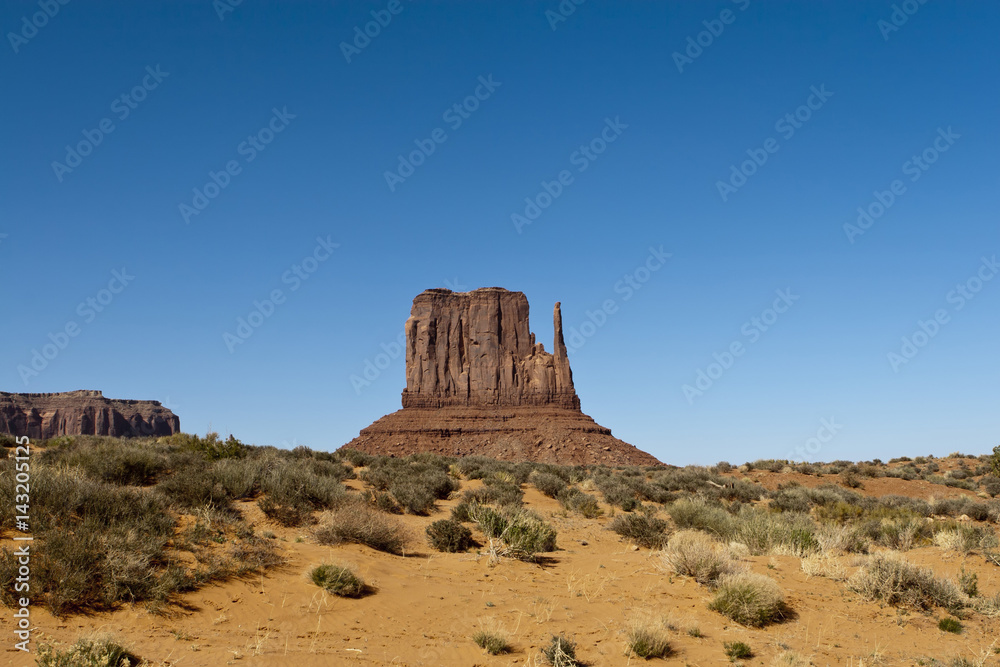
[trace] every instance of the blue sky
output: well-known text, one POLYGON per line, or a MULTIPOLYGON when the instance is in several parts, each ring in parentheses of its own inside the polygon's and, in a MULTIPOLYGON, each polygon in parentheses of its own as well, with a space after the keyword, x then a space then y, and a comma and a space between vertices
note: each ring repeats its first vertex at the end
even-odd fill
POLYGON ((427 288, 500 286, 525 292, 533 308, 532 330, 549 345, 552 304, 561 300, 565 326, 583 332, 569 354, 583 409, 619 437, 676 465, 790 457, 825 460, 989 451, 998 441, 1000 280, 992 280, 998 253, 1000 6, 984 2, 696 2, 323 3, 197 2, 91 3, 38 0, 0 6, 5 107, 0 270, 5 286, 0 387, 9 392, 101 389, 107 396, 158 399, 176 409, 187 432, 221 431, 253 443, 335 449, 380 416, 398 408, 405 364, 389 357, 415 295, 427 288), (237 327, 277 289, 282 301, 243 338, 237 327), (360 385, 367 362, 386 366, 360 385))

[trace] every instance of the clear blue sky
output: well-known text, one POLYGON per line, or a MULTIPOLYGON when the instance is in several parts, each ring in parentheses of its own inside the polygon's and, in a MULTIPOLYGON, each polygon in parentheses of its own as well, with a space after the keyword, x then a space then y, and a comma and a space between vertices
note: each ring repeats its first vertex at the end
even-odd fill
POLYGON ((978 282, 999 250, 1000 8, 994 3, 910 2, 895 15, 892 2, 562 2, 508 3, 185 2, 5 2, 0 8, 4 117, 0 274, 4 282, 1 389, 46 392, 93 387, 112 397, 158 399, 176 409, 187 432, 221 431, 254 443, 334 449, 399 405, 404 360, 377 357, 401 333, 413 296, 427 288, 500 286, 525 292, 533 308, 532 329, 549 347, 552 304, 561 300, 566 328, 580 328, 609 299, 613 311, 570 356, 583 409, 619 437, 673 464, 800 457, 825 460, 987 451, 1000 442, 1000 280, 978 282), (223 339, 276 289, 284 301, 244 340, 223 339), (51 336, 64 344, 35 376, 24 371, 51 336), (369 386, 351 386, 367 362, 387 364, 369 386), (435 148, 412 171, 399 161, 420 146, 435 148), (877 215, 853 232, 861 207, 877 215), (524 199, 548 205, 536 215, 524 199), (650 247, 671 257, 650 260, 650 247))

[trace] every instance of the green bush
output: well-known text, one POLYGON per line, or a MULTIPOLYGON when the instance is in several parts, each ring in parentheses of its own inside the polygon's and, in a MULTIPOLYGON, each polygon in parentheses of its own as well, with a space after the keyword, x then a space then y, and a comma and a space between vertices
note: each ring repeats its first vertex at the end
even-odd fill
POLYGON ((609 525, 609 529, 638 545, 652 549, 657 549, 662 547, 667 538, 667 522, 645 514, 624 514, 616 517, 609 525))
POLYGON ((536 470, 531 473, 527 481, 535 486, 539 491, 545 495, 556 499, 562 491, 567 488, 567 484, 565 480, 558 476, 553 474, 542 472, 536 470))
POLYGON ((443 519, 433 523, 426 528, 426 533, 432 547, 441 552, 459 553, 467 551, 473 544, 471 531, 460 523, 449 519, 443 519))
POLYGON ((391 483, 389 491, 397 503, 409 513, 417 515, 428 515, 435 506, 435 494, 431 488, 413 480, 402 480, 391 483))
POLYGON ((473 641, 481 648, 485 650, 491 655, 497 655, 509 653, 511 649, 509 642, 505 635, 497 631, 479 630, 472 637, 473 641))
POLYGON ((79 639, 75 644, 63 651, 59 651, 50 645, 44 644, 39 645, 36 663, 40 667, 127 667, 139 664, 140 659, 125 649, 109 635, 99 635, 94 637, 79 639))
POLYGON ((708 607, 719 612, 740 624, 752 627, 761 627, 780 620, 785 616, 784 596, 776 582, 765 576, 747 572, 722 576, 719 580, 714 597, 708 607))
POLYGON ((355 574, 350 568, 342 566, 329 564, 323 564, 316 567, 311 571, 310 576, 313 583, 330 593, 342 597, 356 598, 362 596, 366 590, 366 586, 362 578, 355 574))
POLYGON ((938 626, 940 630, 951 633, 960 634, 963 629, 962 625, 956 618, 945 617, 940 619, 938 626))
POLYGON ((582 515, 586 518, 595 518, 602 515, 603 511, 600 506, 595 497, 581 491, 575 487, 570 487, 561 492, 558 498, 561 505, 566 509, 582 515))
POLYGON ((669 505, 666 509, 674 524, 679 530, 690 529, 700 530, 711 533, 722 538, 726 538, 732 533, 734 522, 732 516, 721 507, 707 504, 704 500, 693 498, 682 498, 669 505))
POLYGON ((668 635, 662 627, 646 619, 641 619, 632 623, 628 630, 626 639, 628 651, 640 658, 646 659, 655 658, 664 658, 670 655, 672 651, 668 635))
POLYGON ((754 655, 749 645, 743 642, 737 641, 723 643, 725 653, 731 662, 739 660, 752 658, 754 655))
POLYGON ((524 560, 533 560, 538 553, 555 551, 557 532, 535 513, 521 508, 505 507, 499 509, 488 506, 475 505, 471 508, 470 515, 487 538, 500 541, 505 555, 524 560))
POLYGON ((572 641, 561 634, 557 636, 553 635, 548 646, 542 650, 542 654, 545 660, 553 667, 575 667, 580 664, 576 658, 576 642, 572 641))

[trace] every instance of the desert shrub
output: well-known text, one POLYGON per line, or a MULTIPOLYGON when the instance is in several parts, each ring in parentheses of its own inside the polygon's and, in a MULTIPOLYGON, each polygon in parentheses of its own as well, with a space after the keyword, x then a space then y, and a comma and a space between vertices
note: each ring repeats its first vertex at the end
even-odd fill
POLYGON ((815 535, 816 540, 822 553, 869 553, 870 540, 865 532, 856 526, 827 523, 819 526, 815 535))
POLYGON ((978 586, 978 575, 974 572, 967 572, 963 565, 957 578, 957 582, 959 587, 963 594, 970 598, 977 597, 979 593, 978 586))
POLYGON ((765 470, 774 473, 779 473, 790 462, 783 460, 762 459, 746 464, 750 469, 765 470))
POLYGON ((793 487, 780 490, 772 494, 771 501, 768 508, 782 512, 787 512, 808 513, 811 507, 811 504, 808 492, 804 487, 793 487))
POLYGON ((524 491, 516 484, 495 481, 489 485, 485 485, 476 489, 470 489, 464 492, 461 497, 464 502, 489 505, 506 506, 522 506, 524 491))
POLYGON ((261 458, 223 458, 213 466, 214 477, 226 492, 228 496, 234 499, 240 499, 251 498, 260 492, 260 485, 265 463, 261 458))
POLYGON ((328 545, 350 542, 361 544, 380 551, 401 555, 412 539, 405 527, 394 517, 383 514, 363 503, 355 502, 324 513, 320 518, 319 524, 313 531, 318 543, 328 545))
POLYGON ((778 549, 799 556, 818 550, 819 544, 815 537, 815 526, 807 515, 788 513, 773 513, 759 507, 743 506, 740 511, 731 534, 733 539, 747 546, 751 554, 758 555, 766 554, 778 549))
POLYGON ((171 504, 180 509, 187 510, 205 506, 221 509, 229 508, 231 497, 211 469, 203 465, 192 465, 177 471, 158 483, 155 488, 170 500, 171 504))
POLYGON ((715 472, 720 474, 729 472, 733 470, 733 466, 727 461, 719 461, 714 468, 715 472))
POLYGON ((666 509, 677 529, 691 529, 702 530, 716 535, 720 537, 726 537, 733 531, 733 518, 721 507, 707 504, 704 500, 693 498, 683 498, 671 503, 666 509))
POLYGON ((815 554, 801 558, 801 568, 805 574, 809 577, 817 576, 829 578, 835 580, 842 580, 846 579, 846 568, 834 558, 828 555, 822 554, 815 554))
POLYGON ((994 531, 984 526, 958 523, 952 527, 947 527, 937 530, 933 537, 934 543, 944 549, 967 553, 979 550, 988 550, 998 546, 998 540, 994 531))
POLYGON ((631 622, 626 635, 626 642, 628 651, 640 658, 648 659, 653 658, 666 658, 672 651, 668 636, 664 628, 659 624, 646 617, 638 617, 631 622))
POLYGON ((426 533, 432 547, 441 552, 457 553, 466 551, 473 545, 471 530, 456 521, 448 519, 443 519, 433 523, 426 528, 426 533))
POLYGON ((427 515, 435 506, 435 494, 430 487, 411 480, 402 480, 391 484, 389 491, 397 503, 409 513, 417 515, 427 515))
POLYGON ((473 634, 472 639, 477 645, 491 655, 497 655, 509 653, 511 649, 509 642, 506 635, 496 630, 490 630, 482 629, 473 634))
POLYGON ((625 511, 632 511, 639 506, 638 494, 633 484, 625 476, 599 475, 593 478, 594 482, 608 504, 614 506, 619 507, 625 511))
POLYGON ((378 491, 373 489, 368 492, 365 497, 371 506, 383 512, 391 514, 403 514, 403 509, 397 503, 391 493, 378 491))
POLYGON ((737 641, 723 643, 724 651, 731 662, 750 658, 754 655, 749 645, 743 642, 737 641))
POLYGON ((38 667, 126 667, 139 664, 140 659, 124 648, 119 642, 109 635, 103 634, 97 636, 80 639, 70 647, 61 651, 48 644, 41 644, 38 648, 37 663, 38 667))
POLYGON ((938 626, 941 631, 957 634, 962 632, 963 628, 961 623, 957 619, 949 617, 944 617, 939 620, 938 626))
POLYGON ((666 540, 668 525, 666 521, 644 514, 624 514, 616 517, 608 527, 612 531, 640 546, 653 549, 660 548, 666 540))
POLYGON ((685 530, 672 535, 663 554, 663 563, 679 575, 690 576, 702 584, 714 585, 721 576, 735 572, 738 568, 729 549, 720 544, 704 533, 699 531, 685 530))
POLYGON ((353 449, 344 447, 338 450, 335 455, 350 463, 354 467, 364 467, 369 465, 376 459, 373 455, 353 449))
POLYGON ((840 473, 841 483, 845 486, 854 489, 859 488, 863 488, 863 484, 856 470, 849 469, 840 473))
POLYGON ((576 642, 572 641, 561 634, 557 636, 553 635, 548 646, 542 650, 542 657, 553 667, 575 667, 579 664, 576 657, 576 642))
POLYGON ((880 601, 890 605, 926 609, 937 606, 956 610, 964 605, 963 596, 956 586, 948 581, 936 578, 931 570, 911 564, 901 557, 890 552, 871 556, 868 561, 848 582, 848 587, 869 600, 880 601))
POLYGON ((721 613, 736 622, 751 627, 760 627, 781 620, 785 615, 784 596, 776 582, 765 576, 747 572, 724 575, 719 579, 714 597, 708 607, 721 613))
POLYGON ((210 432, 203 438, 195 435, 179 433, 169 436, 166 440, 171 443, 199 454, 206 460, 213 461, 228 458, 239 458, 245 456, 250 452, 251 448, 247 446, 230 434, 225 441, 221 440, 218 433, 210 432))
POLYGON ((258 505, 269 518, 285 526, 297 526, 314 522, 313 512, 337 507, 354 499, 340 482, 337 468, 342 469, 342 465, 299 458, 283 460, 269 458, 261 461, 266 470, 260 477, 260 489, 265 495, 258 501, 258 505))
POLYGON ((232 573, 237 575, 249 572, 258 572, 282 564, 284 560, 274 543, 269 539, 253 535, 251 526, 249 534, 234 542, 229 549, 229 556, 232 561, 229 568, 232 573))
POLYGON ((315 522, 312 509, 301 505, 277 503, 272 497, 265 497, 258 500, 257 505, 268 519, 282 526, 289 527, 296 527, 315 522))
POLYGON ((560 493, 558 499, 562 506, 566 509, 582 515, 586 518, 595 518, 602 515, 603 511, 595 497, 581 491, 575 487, 570 487, 560 493))
POLYGON ((355 573, 348 567, 330 564, 322 564, 312 569, 310 576, 313 583, 330 593, 342 597, 356 598, 363 595, 366 590, 366 586, 362 578, 355 573))
POLYGON ((1000 477, 990 475, 980 479, 980 487, 988 494, 993 497, 996 497, 1000 492, 1000 477))
POLYGON ((508 506, 497 509, 489 506, 476 505, 471 507, 470 515, 488 539, 497 540, 501 543, 501 550, 505 555, 524 560, 531 560, 538 553, 555 551, 557 531, 542 520, 537 514, 528 510, 508 506))
POLYGON ((164 451, 146 439, 139 439, 126 443, 117 439, 81 439, 69 440, 60 446, 42 451, 39 461, 53 465, 64 465, 80 469, 89 477, 98 481, 124 485, 147 485, 153 483, 157 477, 167 469, 169 461, 164 451))
POLYGON ((545 495, 556 499, 562 491, 567 488, 567 484, 564 479, 556 475, 535 470, 531 473, 527 481, 545 495))

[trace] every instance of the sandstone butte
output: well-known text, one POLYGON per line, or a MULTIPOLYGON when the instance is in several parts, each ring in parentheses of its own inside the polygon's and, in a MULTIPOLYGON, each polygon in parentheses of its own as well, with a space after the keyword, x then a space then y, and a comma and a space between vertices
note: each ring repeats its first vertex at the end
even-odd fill
POLYGON ((528 301, 523 293, 493 287, 458 293, 445 289, 429 289, 415 297, 405 328, 406 387, 402 393, 402 409, 379 419, 344 446, 377 455, 403 456, 424 451, 453 456, 481 455, 504 460, 526 460, 563 464, 660 465, 654 457, 617 438, 581 410, 563 336, 560 302, 554 305, 554 350, 549 354, 530 331, 528 301))
POLYGON ((0 434, 27 436, 32 439, 44 439, 66 435, 99 435, 119 437, 162 436, 180 432, 179 418, 157 401, 107 399, 100 391, 80 390, 60 393, 12 393, 0 392, 0 434))

